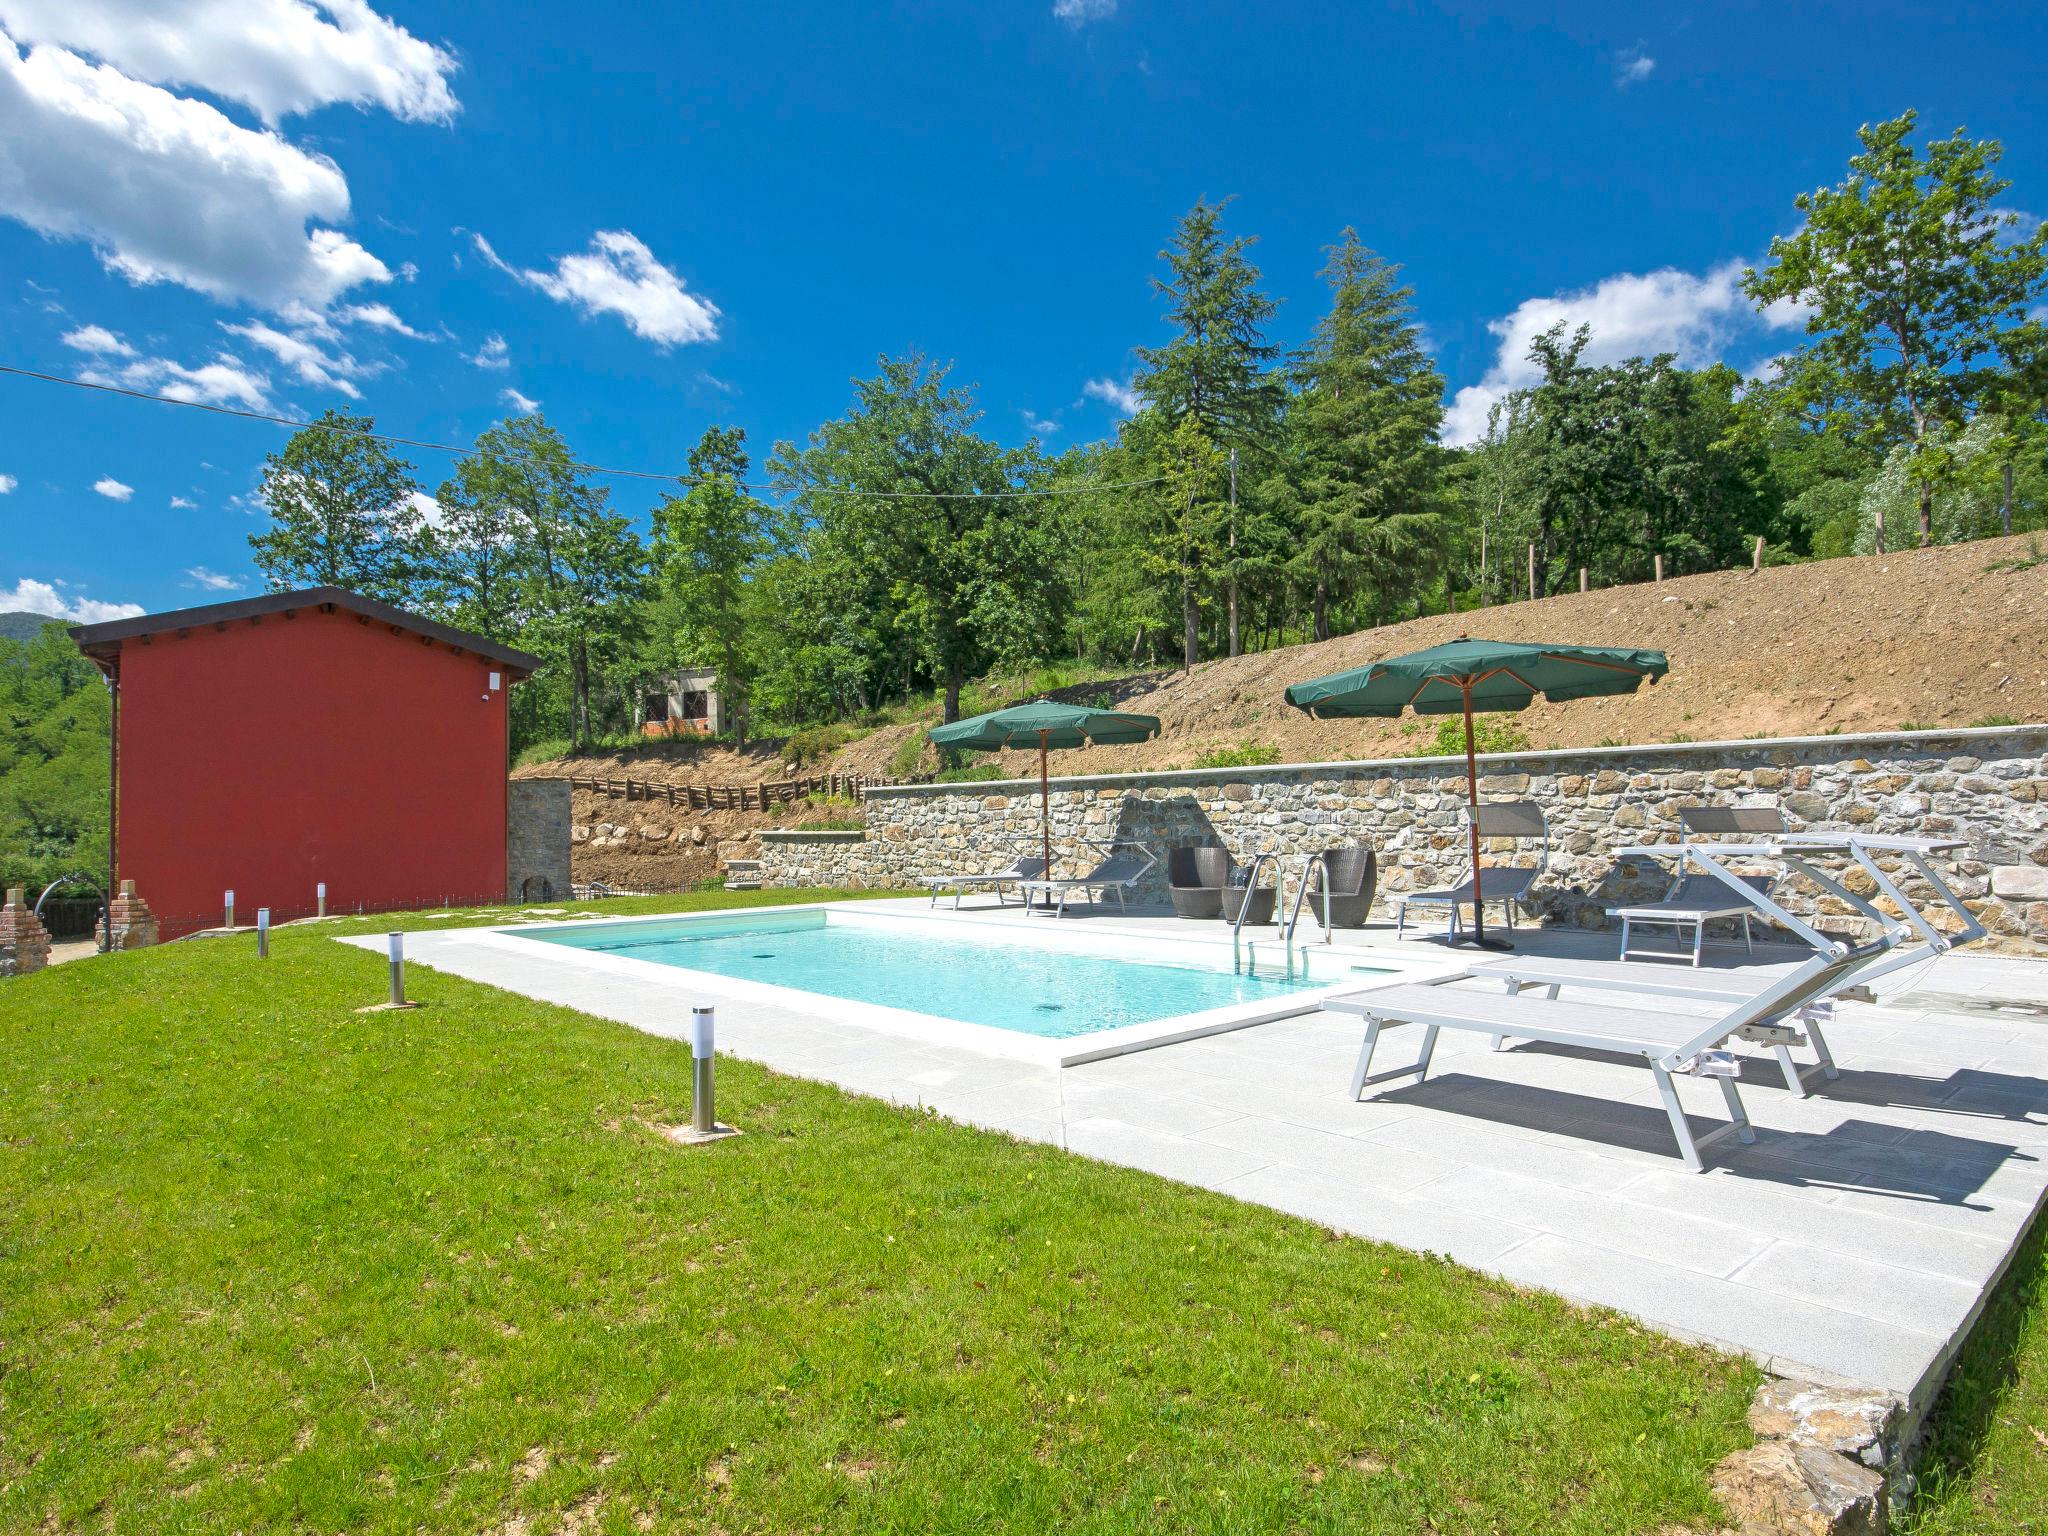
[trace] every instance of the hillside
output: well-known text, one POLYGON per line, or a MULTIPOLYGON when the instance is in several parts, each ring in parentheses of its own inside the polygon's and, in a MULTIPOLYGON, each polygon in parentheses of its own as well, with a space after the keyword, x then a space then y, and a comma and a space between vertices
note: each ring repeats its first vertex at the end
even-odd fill
MULTIPOLYGON (((2048 720, 2048 564, 2038 534, 1900 554, 1689 577, 1413 622, 1276 651, 1055 690, 1055 695, 1091 703, 1107 692, 1123 707, 1160 716, 1163 734, 1151 743, 1058 752, 1055 774, 1192 766, 1206 751, 1250 742, 1274 748, 1283 762, 1413 754, 1433 740, 1433 721, 1314 721, 1283 704, 1286 684, 1448 640, 1463 632, 1506 640, 1656 647, 1670 655, 1670 676, 1633 696, 1533 707, 1515 721, 1536 748, 1968 725, 1991 717, 2048 720)), ((716 876, 723 858, 753 856, 759 829, 854 814, 852 807, 785 806, 771 812, 702 812, 577 792, 576 877, 668 890, 716 876)), ((678 783, 748 783, 791 776, 772 741, 740 754, 713 743, 673 743, 521 767, 521 776, 586 774, 678 783)), ((804 771, 890 775, 900 747, 938 717, 877 727, 804 771)), ((1008 753, 1001 763, 1019 778, 1036 774, 1031 753, 1008 753)))
MULTIPOLYGON (((1670 676, 1634 696, 1535 706, 1515 721, 1536 747, 1883 730, 1907 725, 1964 725, 1990 717, 2048 719, 2048 563, 2039 534, 1905 553, 1702 575, 1423 619, 1310 644, 1061 690, 1059 695, 1089 701, 1108 691, 1122 707, 1160 716, 1163 734, 1151 743, 1060 752, 1054 772, 1102 772, 1189 765, 1207 750, 1249 741, 1271 746, 1288 762, 1413 753, 1430 732, 1405 721, 1314 721, 1283 704, 1286 684, 1469 634, 1507 640, 1656 647, 1670 655, 1670 676)), ((577 770, 674 781, 744 782, 786 776, 771 744, 740 756, 718 747, 579 759, 577 770)), ((886 774, 900 744, 923 727, 914 723, 880 727, 811 769, 886 774)), ((1012 753, 1003 758, 1019 775, 1036 770, 1030 754, 1012 753)), ((524 773, 561 773, 563 764, 523 768, 524 773)))
POLYGON ((0 639, 22 641, 33 639, 48 625, 61 622, 47 615, 23 611, 0 612, 0 639))

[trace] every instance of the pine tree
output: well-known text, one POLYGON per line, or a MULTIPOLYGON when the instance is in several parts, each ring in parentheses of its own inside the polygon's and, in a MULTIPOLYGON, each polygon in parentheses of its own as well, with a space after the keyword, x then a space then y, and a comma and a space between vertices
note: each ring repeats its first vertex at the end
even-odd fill
POLYGON ((1443 415, 1443 380, 1423 347, 1408 304, 1413 291, 1398 285, 1399 270, 1362 245, 1354 229, 1346 228, 1321 274, 1332 289, 1332 306, 1293 369, 1298 392, 1289 417, 1298 449, 1293 472, 1299 476, 1299 571, 1310 594, 1315 638, 1330 638, 1329 607, 1364 591, 1381 619, 1419 590, 1443 521, 1442 457, 1436 442, 1443 415))

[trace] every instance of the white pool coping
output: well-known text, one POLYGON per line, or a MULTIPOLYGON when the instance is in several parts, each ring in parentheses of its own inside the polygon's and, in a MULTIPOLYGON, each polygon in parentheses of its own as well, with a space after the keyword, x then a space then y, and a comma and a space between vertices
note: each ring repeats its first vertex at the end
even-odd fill
MULTIPOLYGON (((1294 945, 1305 975, 1327 977, 1330 984, 1255 1002, 1233 1004, 1060 1039, 628 956, 533 941, 533 932, 562 932, 570 923, 545 921, 459 930, 466 942, 674 991, 680 1014, 708 999, 829 1013, 835 1020, 924 1044, 959 1047, 1036 1066, 1069 1067, 1317 1012, 1326 996, 1383 985, 1445 979, 1461 974, 1464 965, 1294 945)), ((980 943, 996 948, 1017 945, 1138 963, 1173 964, 1220 973, 1219 948, 1212 936, 1182 939, 1089 931, 1082 925, 1035 917, 963 927, 946 912, 878 911, 869 903, 808 903, 578 921, 574 931, 682 924, 735 929, 748 918, 816 914, 832 926, 896 932, 921 930, 950 943, 980 943)), ((1270 936, 1243 944, 1255 970, 1273 971, 1279 940, 1270 936)), ((342 941, 381 952, 388 940, 372 934, 342 941)))

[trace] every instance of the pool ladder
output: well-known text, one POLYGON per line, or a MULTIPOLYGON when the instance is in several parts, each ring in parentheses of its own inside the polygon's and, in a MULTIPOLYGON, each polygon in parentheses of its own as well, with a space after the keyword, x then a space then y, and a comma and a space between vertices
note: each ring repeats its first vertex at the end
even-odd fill
MULTIPOLYGON (((1242 943, 1242 932, 1251 904, 1250 892, 1257 888, 1261 868, 1268 863, 1274 866, 1276 883, 1276 916, 1285 893, 1286 875, 1281 854, 1262 852, 1253 857, 1246 874, 1245 892, 1232 923, 1234 971, 1239 974, 1256 974, 1256 949, 1242 943)), ((1294 937, 1313 876, 1320 863, 1319 855, 1305 854, 1293 901, 1286 918, 1279 926, 1286 976, 1291 980, 1296 973, 1294 937)), ((1327 904, 1322 925, 1324 943, 1330 943, 1327 904)), ((1304 945, 1302 963, 1305 970, 1306 950, 1304 945)))

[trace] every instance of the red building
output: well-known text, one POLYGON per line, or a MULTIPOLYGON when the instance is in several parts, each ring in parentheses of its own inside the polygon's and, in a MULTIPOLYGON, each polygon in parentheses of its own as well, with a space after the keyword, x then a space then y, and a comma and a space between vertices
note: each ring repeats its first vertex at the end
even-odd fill
POLYGON ((165 938, 222 922, 225 891, 233 890, 238 924, 268 906, 276 920, 311 913, 324 882, 329 912, 387 909, 435 902, 504 900, 507 880, 508 689, 540 665, 529 655, 341 589, 318 588, 74 628, 70 634, 113 687, 113 877, 133 880, 159 916, 165 938))

